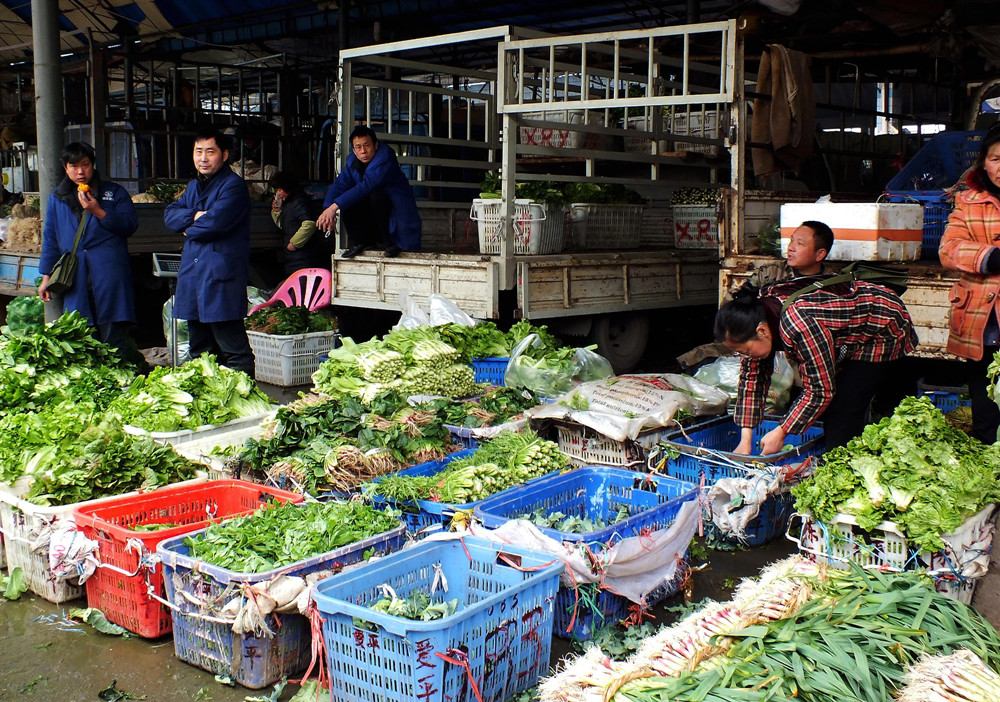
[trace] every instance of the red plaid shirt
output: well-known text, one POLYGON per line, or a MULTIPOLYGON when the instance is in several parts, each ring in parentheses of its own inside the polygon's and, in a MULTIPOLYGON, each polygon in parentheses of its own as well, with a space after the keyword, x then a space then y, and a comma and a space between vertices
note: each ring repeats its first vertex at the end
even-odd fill
MULTIPOLYGON (((898 359, 915 348, 917 341, 911 318, 900 298, 888 288, 873 283, 856 282, 850 291, 840 294, 825 289, 801 295, 779 316, 779 335, 782 346, 790 362, 798 365, 804 389, 788 412, 781 426, 789 434, 801 433, 822 415, 835 394, 837 364, 846 360, 884 362, 898 359)), ((734 418, 739 427, 755 427, 761 420, 773 369, 773 355, 766 359, 743 358, 734 418)), ((764 289, 761 293, 783 302, 794 289, 778 285, 764 289)))

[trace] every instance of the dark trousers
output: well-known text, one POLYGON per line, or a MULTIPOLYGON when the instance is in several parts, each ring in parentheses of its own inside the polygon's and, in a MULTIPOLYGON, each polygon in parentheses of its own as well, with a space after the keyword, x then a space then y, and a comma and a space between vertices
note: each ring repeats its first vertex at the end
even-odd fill
POLYGON ((188 320, 190 356, 194 358, 204 353, 212 353, 217 355, 220 364, 235 370, 245 371, 252 378, 254 374, 254 358, 245 329, 243 319, 229 321, 206 323, 194 320, 188 320))
POLYGON ((136 367, 139 371, 144 373, 148 371, 149 367, 145 359, 139 351, 135 342, 130 333, 132 325, 130 322, 112 322, 96 325, 99 340, 115 348, 119 357, 127 363, 136 367))
POLYGON ((984 351, 983 359, 978 361, 968 360, 965 364, 967 381, 972 405, 973 430, 972 435, 987 445, 997 442, 997 432, 1000 425, 1000 408, 993 400, 991 396, 991 389, 987 377, 987 370, 993 358, 996 348, 986 347, 984 351))
POLYGON ((833 399, 821 417, 823 423, 826 449, 844 445, 853 437, 860 435, 870 418, 869 412, 873 399, 878 395, 878 404, 884 408, 895 408, 903 397, 911 392, 907 384, 901 379, 903 364, 901 360, 877 363, 858 361, 846 361, 841 364, 836 377, 836 391, 833 399))
POLYGON ((391 208, 391 203, 388 197, 380 190, 374 190, 368 197, 363 199, 350 208, 342 211, 343 224, 347 231, 349 246, 362 244, 368 247, 387 247, 393 244, 389 232, 389 223, 391 208))

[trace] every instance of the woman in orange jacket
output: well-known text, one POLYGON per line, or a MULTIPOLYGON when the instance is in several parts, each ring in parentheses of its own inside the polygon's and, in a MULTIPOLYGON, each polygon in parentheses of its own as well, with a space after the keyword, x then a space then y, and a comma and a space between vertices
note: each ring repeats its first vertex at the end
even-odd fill
POLYGON ((958 193, 939 248, 939 256, 943 267, 962 273, 950 292, 951 310, 947 351, 967 360, 967 376, 972 404, 974 436, 986 443, 995 443, 1000 422, 1000 408, 993 402, 986 378, 986 371, 1000 345, 1000 323, 998 319, 1000 300, 1000 122, 987 132, 978 156, 966 178, 967 189, 958 193))

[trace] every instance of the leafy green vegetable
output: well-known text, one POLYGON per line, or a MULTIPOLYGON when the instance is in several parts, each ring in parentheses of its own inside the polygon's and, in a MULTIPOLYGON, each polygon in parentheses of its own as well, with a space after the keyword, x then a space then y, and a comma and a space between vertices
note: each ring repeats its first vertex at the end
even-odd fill
POLYGON ((263 572, 332 551, 338 548, 392 530, 400 525, 397 519, 360 502, 343 503, 274 504, 263 507, 253 514, 212 525, 198 535, 184 539, 192 557, 236 572, 247 573, 263 572))
POLYGON ((591 641, 583 642, 573 641, 574 645, 580 644, 588 646, 595 645, 611 658, 618 661, 624 660, 637 651, 645 639, 656 634, 662 627, 649 622, 625 628, 618 625, 610 625, 599 628, 594 633, 591 641))
POLYGON ((44 303, 38 296, 22 296, 14 299, 7 304, 6 311, 6 322, 9 333, 19 334, 28 333, 36 333, 44 327, 44 303))
POLYGON ((492 426, 504 423, 529 408, 536 406, 539 402, 530 391, 503 387, 489 388, 479 397, 462 401, 442 399, 421 403, 420 407, 430 409, 437 412, 447 424, 463 427, 477 427, 492 426))
POLYGON ((371 605, 369 609, 394 616, 417 621, 432 621, 450 616, 458 610, 459 602, 458 598, 445 601, 441 600, 437 601, 424 590, 417 588, 413 590, 404 598, 400 598, 389 585, 381 585, 384 596, 371 605))
POLYGON ((218 425, 234 419, 266 413, 271 407, 267 397, 246 373, 220 366, 213 355, 202 355, 176 368, 159 367, 146 377, 139 376, 108 408, 108 415, 125 424, 129 424, 150 431, 174 431, 182 429, 193 429, 206 425, 218 425))
POLYGON ((951 426, 929 399, 908 397, 903 400, 892 416, 868 426, 845 446, 829 450, 814 475, 793 488, 797 510, 810 513, 819 521, 830 521, 838 512, 855 516, 861 529, 872 530, 884 520, 895 522, 918 549, 933 551, 943 548, 942 535, 951 532, 986 505, 1000 500, 1000 445, 986 446, 951 426))
POLYGON ((533 512, 520 515, 515 518, 526 519, 538 526, 553 529, 560 532, 575 534, 587 534, 621 522, 630 516, 627 508, 623 506, 609 519, 592 519, 586 516, 568 515, 559 511, 551 511, 547 508, 539 508, 533 512))
POLYGON ((0 574, 0 586, 3 590, 3 597, 11 601, 18 600, 28 589, 25 577, 24 572, 21 566, 14 566, 7 575, 0 574))
POLYGON ((336 329, 336 319, 330 317, 323 314, 311 312, 306 306, 275 306, 261 309, 246 318, 245 325, 248 330, 275 335, 293 335, 313 332, 330 331, 336 329))
POLYGON ((73 608, 68 613, 68 617, 72 619, 78 619, 89 625, 99 632, 108 635, 129 637, 129 632, 121 626, 111 623, 100 609, 94 608, 73 608))

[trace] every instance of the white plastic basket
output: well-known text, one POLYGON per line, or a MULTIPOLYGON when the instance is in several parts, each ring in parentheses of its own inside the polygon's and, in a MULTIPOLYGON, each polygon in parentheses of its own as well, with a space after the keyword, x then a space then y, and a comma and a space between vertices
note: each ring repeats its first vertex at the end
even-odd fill
POLYGON ((321 363, 320 356, 334 348, 339 334, 335 331, 314 332, 294 335, 272 335, 259 332, 249 331, 247 333, 255 359, 255 377, 259 381, 285 387, 309 384, 313 373, 318 369, 321 363))
POLYGON ((626 467, 645 463, 649 452, 663 438, 674 429, 654 429, 643 432, 634 440, 618 441, 605 436, 586 426, 576 424, 556 423, 557 441, 560 451, 575 462, 586 465, 626 467))
MULTIPOLYGON (((563 248, 565 217, 565 209, 556 208, 526 199, 516 199, 514 205, 514 253, 518 255, 534 255, 560 253, 563 248)), ((478 199, 474 199, 469 217, 478 223, 479 245, 480 253, 496 255, 500 253, 501 240, 504 234, 502 224, 502 211, 503 201, 499 199, 478 199)))
POLYGON ((715 206, 687 205, 673 205, 674 240, 676 248, 717 249, 719 245, 719 230, 718 211, 715 206))
POLYGON ((258 438, 264 433, 265 423, 274 415, 270 414, 252 424, 244 424, 221 431, 215 431, 190 441, 174 446, 176 452, 192 461, 205 466, 207 478, 211 480, 230 479, 234 477, 225 466, 225 459, 213 454, 214 449, 241 446, 247 439, 258 438))
POLYGON ((644 209, 642 205, 618 204, 572 203, 569 208, 571 239, 576 247, 587 249, 619 249, 638 248, 640 244, 641 227, 644 209))
POLYGON ((995 526, 993 519, 995 505, 989 505, 964 523, 952 533, 942 536, 946 548, 937 552, 918 552, 909 546, 900 528, 894 522, 884 522, 865 536, 852 515, 838 514, 828 525, 804 514, 794 514, 789 522, 787 538, 796 544, 801 552, 817 560, 822 559, 834 567, 845 568, 851 562, 866 568, 896 572, 922 570, 932 577, 939 592, 966 604, 970 604, 978 580, 987 571, 995 526))

